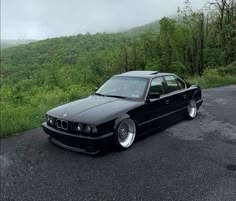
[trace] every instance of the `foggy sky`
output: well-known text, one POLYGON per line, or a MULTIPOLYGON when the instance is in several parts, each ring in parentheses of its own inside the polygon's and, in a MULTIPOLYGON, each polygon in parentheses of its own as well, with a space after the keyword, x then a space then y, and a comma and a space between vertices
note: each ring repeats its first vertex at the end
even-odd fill
MULTIPOLYGON (((164 16, 170 16, 176 13, 178 7, 182 7, 184 0, 1 0, 1 39, 42 39, 66 35, 75 35, 88 32, 92 33, 101 32, 115 32, 125 30, 157 20, 164 16)), ((205 0, 191 0, 194 10, 203 7, 205 0)))

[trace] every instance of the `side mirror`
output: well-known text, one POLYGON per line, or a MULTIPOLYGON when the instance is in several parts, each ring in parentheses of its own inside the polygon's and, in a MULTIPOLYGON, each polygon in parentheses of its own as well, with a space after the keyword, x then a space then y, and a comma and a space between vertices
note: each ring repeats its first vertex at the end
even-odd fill
POLYGON ((95 93, 99 88, 97 87, 95 87, 94 89, 95 93))
POLYGON ((148 98, 151 99, 159 99, 160 97, 160 93, 156 92, 151 92, 150 94, 149 92, 148 98))

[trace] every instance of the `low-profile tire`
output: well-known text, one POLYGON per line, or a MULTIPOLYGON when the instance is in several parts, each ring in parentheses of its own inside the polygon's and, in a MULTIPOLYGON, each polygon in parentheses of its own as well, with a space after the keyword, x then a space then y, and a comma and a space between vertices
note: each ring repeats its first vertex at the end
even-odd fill
POLYGON ((114 142, 117 148, 120 150, 129 149, 127 148, 131 147, 135 139, 136 133, 136 127, 134 122, 132 119, 128 118, 129 119, 124 119, 117 127, 114 134, 114 142))
POLYGON ((187 106, 185 115, 186 119, 187 119, 191 120, 195 118, 197 114, 197 110, 198 110, 197 108, 196 101, 192 99, 193 100, 190 100, 187 106))

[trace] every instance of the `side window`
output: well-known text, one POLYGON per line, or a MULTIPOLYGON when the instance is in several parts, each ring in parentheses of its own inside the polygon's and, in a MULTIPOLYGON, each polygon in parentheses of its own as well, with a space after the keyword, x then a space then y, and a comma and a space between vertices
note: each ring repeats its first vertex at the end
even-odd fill
POLYGON ((180 89, 178 85, 174 76, 165 76, 166 83, 167 85, 167 89, 169 93, 180 89))
POLYGON ((176 78, 176 80, 180 88, 181 89, 185 89, 185 83, 181 80, 178 78, 176 78))
POLYGON ((153 79, 150 87, 150 93, 155 93, 157 92, 161 94, 159 95, 163 95, 164 93, 164 81, 163 77, 160 77, 153 79))

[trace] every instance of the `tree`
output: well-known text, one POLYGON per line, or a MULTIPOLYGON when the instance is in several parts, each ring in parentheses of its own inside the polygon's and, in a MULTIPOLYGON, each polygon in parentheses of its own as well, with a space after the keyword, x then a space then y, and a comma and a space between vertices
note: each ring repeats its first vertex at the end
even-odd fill
POLYGON ((192 73, 196 73, 200 75, 203 73, 204 67, 204 55, 205 35, 205 14, 201 11, 194 12, 192 9, 191 4, 189 0, 185 0, 185 8, 182 10, 179 9, 178 12, 180 13, 180 17, 181 21, 182 22, 189 28, 191 35, 192 40, 192 44, 187 51, 188 51, 188 55, 190 63, 192 63, 192 73))

